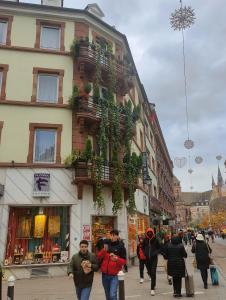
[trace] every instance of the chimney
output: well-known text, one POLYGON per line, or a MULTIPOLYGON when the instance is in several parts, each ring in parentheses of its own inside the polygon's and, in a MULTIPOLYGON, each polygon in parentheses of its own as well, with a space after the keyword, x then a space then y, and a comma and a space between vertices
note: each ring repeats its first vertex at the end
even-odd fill
POLYGON ((41 0, 41 4, 44 5, 52 6, 57 7, 63 7, 63 0, 41 0))
POLYGON ((88 4, 85 8, 85 10, 92 14, 96 17, 100 19, 101 19, 105 16, 103 12, 100 8, 96 3, 92 3, 94 4, 88 4))

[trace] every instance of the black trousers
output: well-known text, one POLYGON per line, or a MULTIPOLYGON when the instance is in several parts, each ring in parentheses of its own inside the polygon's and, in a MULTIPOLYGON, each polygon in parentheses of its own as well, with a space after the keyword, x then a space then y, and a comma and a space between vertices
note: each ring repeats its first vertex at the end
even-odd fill
POLYGON ((147 263, 147 261, 145 260, 139 260, 139 264, 140 278, 144 278, 144 267, 145 265, 148 273, 149 274, 147 263))
POLYGON ((173 275, 173 283, 174 293, 178 295, 181 295, 182 279, 182 277, 174 277, 173 275))
POLYGON ((206 268, 200 268, 200 271, 201 275, 204 285, 207 285, 208 275, 208 269, 206 268))
POLYGON ((156 272, 158 260, 157 256, 150 258, 147 262, 148 273, 151 278, 151 290, 154 290, 156 285, 156 272))

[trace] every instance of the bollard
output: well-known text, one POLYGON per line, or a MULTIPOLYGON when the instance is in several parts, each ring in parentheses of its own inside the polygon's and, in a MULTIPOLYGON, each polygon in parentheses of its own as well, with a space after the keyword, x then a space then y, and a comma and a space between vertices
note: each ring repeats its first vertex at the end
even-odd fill
POLYGON ((14 290, 15 278, 14 276, 10 276, 8 279, 8 287, 7 296, 7 300, 14 300, 14 290))
POLYGON ((119 300, 125 300, 125 290, 124 281, 124 277, 125 275, 123 271, 121 271, 118 273, 119 287, 119 300))

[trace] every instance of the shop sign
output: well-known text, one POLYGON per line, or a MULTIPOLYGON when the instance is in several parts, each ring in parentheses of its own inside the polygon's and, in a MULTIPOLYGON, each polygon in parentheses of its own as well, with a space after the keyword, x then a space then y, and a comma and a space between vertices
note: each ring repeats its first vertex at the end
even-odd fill
POLYGON ((34 175, 34 179, 33 196, 36 197, 49 197, 50 195, 50 174, 48 173, 35 173, 34 175))
POLYGON ((83 225, 83 239, 86 240, 90 241, 91 240, 90 233, 90 225, 83 225))
POLYGON ((150 181, 150 177, 148 171, 147 156, 147 152, 142 152, 142 159, 143 165, 142 163, 143 175, 143 181, 144 183, 148 183, 150 181))
POLYGON ((4 185, 0 184, 0 196, 1 198, 4 194, 4 185))

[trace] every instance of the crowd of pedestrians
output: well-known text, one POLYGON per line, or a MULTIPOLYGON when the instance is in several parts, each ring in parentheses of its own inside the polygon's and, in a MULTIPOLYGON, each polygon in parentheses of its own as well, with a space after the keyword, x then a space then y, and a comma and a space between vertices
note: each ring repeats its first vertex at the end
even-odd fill
MULTIPOLYGON (((186 249, 188 244, 191 245, 191 252, 195 254, 193 264, 200 272, 205 289, 208 289, 208 269, 212 263, 211 253, 212 251, 209 245, 209 238, 214 243, 214 234, 207 234, 204 232, 195 233, 194 231, 183 232, 182 230, 172 236, 168 234, 156 235, 152 228, 148 228, 145 233, 138 233, 137 256, 139 260, 139 266, 140 284, 144 283, 144 269, 146 268, 149 281, 150 279, 151 296, 155 296, 156 282, 156 273, 158 262, 158 255, 164 256, 168 283, 173 286, 173 295, 176 299, 181 297, 182 278, 187 277, 186 288, 192 288, 192 282, 189 282, 189 278, 186 266, 186 262, 187 254, 186 249)), ((126 258, 126 248, 119 236, 119 231, 115 229, 110 232, 110 239, 103 237, 99 239, 96 245, 96 254, 88 252, 88 241, 84 240, 80 241, 80 251, 73 256, 68 267, 68 273, 69 277, 74 279, 76 294, 78 300, 88 300, 90 296, 94 275, 94 273, 100 269, 102 276, 102 284, 105 292, 106 300, 117 300, 118 284, 118 274, 124 267, 124 271, 127 271, 126 258)))

